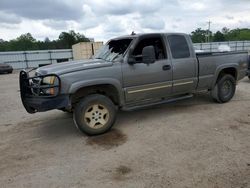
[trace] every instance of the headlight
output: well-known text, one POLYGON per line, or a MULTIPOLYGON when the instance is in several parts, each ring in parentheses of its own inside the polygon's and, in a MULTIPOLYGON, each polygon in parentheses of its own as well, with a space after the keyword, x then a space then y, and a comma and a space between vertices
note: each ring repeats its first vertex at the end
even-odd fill
POLYGON ((48 77, 44 77, 42 80, 42 84, 50 85, 54 85, 57 78, 55 77, 57 76, 46 76, 48 77))
POLYGON ((59 91, 59 87, 60 82, 59 77, 53 75, 43 76, 38 75, 30 80, 31 90, 34 95, 39 96, 54 96, 58 95, 59 91))
POLYGON ((42 94, 51 95, 55 95, 58 91, 58 89, 56 88, 51 88, 47 89, 42 89, 42 94))
MULTIPOLYGON (((57 77, 55 76, 47 76, 43 78, 41 84, 42 85, 44 85, 55 86, 59 84, 59 81, 57 77)), ((58 87, 50 87, 52 88, 48 88, 42 89, 43 94, 50 95, 57 95, 59 90, 58 91, 58 87)))

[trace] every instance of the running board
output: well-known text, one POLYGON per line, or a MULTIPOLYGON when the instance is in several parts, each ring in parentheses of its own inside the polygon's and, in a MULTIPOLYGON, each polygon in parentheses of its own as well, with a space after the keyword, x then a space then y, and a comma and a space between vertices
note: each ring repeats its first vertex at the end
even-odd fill
POLYGON ((148 104, 139 105, 135 106, 125 106, 121 109, 123 110, 126 111, 131 111, 145 108, 157 105, 170 103, 186 99, 192 98, 193 96, 193 94, 188 94, 186 95, 174 98, 168 99, 163 100, 148 104))

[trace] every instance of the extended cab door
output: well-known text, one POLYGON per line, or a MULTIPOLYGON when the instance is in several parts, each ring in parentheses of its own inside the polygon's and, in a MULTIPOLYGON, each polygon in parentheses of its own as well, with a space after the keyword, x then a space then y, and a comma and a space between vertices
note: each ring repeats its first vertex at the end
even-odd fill
POLYGON ((122 64, 123 80, 123 84, 125 95, 125 99, 127 103, 132 103, 145 100, 158 99, 167 96, 171 94, 172 86, 172 77, 171 62, 168 58, 167 55, 164 41, 161 34, 151 34, 147 35, 144 35, 137 38, 132 45, 127 59, 131 58, 135 58, 135 64, 130 64, 126 61, 122 64), (142 62, 142 49, 147 46, 154 46, 155 51, 156 55, 156 61, 151 64, 146 64, 142 62))
POLYGON ((172 58, 173 83, 173 95, 178 94, 183 94, 191 92, 195 90, 197 85, 198 79, 198 64, 197 59, 192 46, 192 42, 189 36, 182 34, 168 34, 170 35, 166 35, 170 50, 172 58))

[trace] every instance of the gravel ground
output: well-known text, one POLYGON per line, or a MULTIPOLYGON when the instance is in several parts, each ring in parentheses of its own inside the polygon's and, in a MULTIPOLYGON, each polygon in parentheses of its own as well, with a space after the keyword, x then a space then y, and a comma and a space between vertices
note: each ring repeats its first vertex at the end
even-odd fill
POLYGON ((250 187, 250 81, 246 78, 238 84, 236 94, 231 102, 224 104, 214 104, 207 93, 199 93, 192 99, 171 104, 154 107, 149 109, 131 112, 120 112, 114 128, 109 133, 91 138, 81 134, 74 126, 71 114, 64 113, 56 110, 32 115, 26 113, 21 103, 18 90, 18 72, 10 75, 0 75, 0 99, 1 103, 0 114, 0 183, 1 187, 88 187, 100 187, 104 188, 121 187, 137 188, 144 187, 171 187, 228 188, 232 187, 245 188, 250 187))

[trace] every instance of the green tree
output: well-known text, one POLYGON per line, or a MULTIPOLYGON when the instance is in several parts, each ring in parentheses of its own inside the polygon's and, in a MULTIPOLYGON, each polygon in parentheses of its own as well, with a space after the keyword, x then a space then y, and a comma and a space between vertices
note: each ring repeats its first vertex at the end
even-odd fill
POLYGON ((76 42, 89 42, 91 41, 82 34, 78 33, 76 35, 76 42))
POLYGON ((22 51, 29 50, 37 50, 38 48, 36 41, 36 39, 32 37, 33 36, 29 33, 25 33, 27 34, 23 34, 17 38, 13 40, 10 40, 6 46, 6 51, 13 51, 24 50, 22 51))
MULTIPOLYGON (((239 28, 230 30, 229 28, 225 27, 223 27, 221 31, 217 31, 212 38, 214 42, 221 41, 235 41, 250 40, 250 29, 248 28, 239 28)), ((203 30, 200 28, 197 29, 191 33, 191 37, 193 42, 196 43, 205 42, 208 31, 207 30, 203 30)), ((210 31, 210 37, 212 33, 210 31)))
POLYGON ((220 42, 225 41, 225 37, 223 33, 219 31, 218 31, 214 34, 213 39, 213 41, 216 42, 220 42))
POLYGON ((34 38, 33 37, 30 33, 25 33, 27 34, 23 34, 19 36, 16 40, 19 41, 23 41, 36 42, 36 39, 34 38))
POLYGON ((47 37, 42 41, 38 41, 29 33, 23 34, 15 39, 8 41, 0 40, 0 51, 16 51, 35 50, 39 50, 58 49, 62 49, 71 48, 73 44, 80 42, 86 42, 90 40, 83 35, 79 33, 77 33, 72 30, 68 32, 62 32, 57 40, 52 40, 52 41, 47 37))
POLYGON ((222 32, 224 35, 229 34, 227 33, 231 30, 229 28, 225 27, 222 28, 222 32))
POLYGON ((237 29, 230 30, 226 35, 226 39, 230 41, 245 40, 250 40, 250 29, 246 28, 241 29, 237 28, 237 29))
POLYGON ((193 43, 199 43, 204 42, 206 41, 206 37, 207 31, 205 30, 200 29, 202 28, 197 28, 196 30, 191 32, 191 36, 193 43))
POLYGON ((45 37, 44 41, 45 43, 49 43, 50 41, 51 40, 47 37, 45 37))
POLYGON ((58 40, 60 48, 71 48, 72 46, 73 45, 79 42, 89 42, 89 39, 87 38, 83 35, 79 33, 76 33, 72 30, 68 31, 70 32, 62 32, 59 36, 59 40, 58 40))

